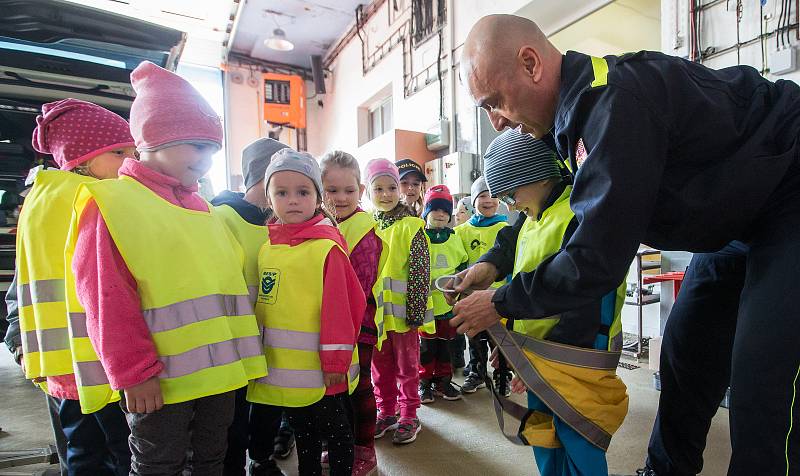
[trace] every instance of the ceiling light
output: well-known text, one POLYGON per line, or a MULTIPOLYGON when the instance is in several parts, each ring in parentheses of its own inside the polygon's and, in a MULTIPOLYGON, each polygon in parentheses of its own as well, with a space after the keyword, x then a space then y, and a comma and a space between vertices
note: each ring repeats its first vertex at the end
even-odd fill
POLYGON ((276 28, 273 32, 273 36, 267 39, 264 43, 268 48, 279 51, 290 51, 294 49, 294 44, 287 40, 285 32, 281 28, 276 28))

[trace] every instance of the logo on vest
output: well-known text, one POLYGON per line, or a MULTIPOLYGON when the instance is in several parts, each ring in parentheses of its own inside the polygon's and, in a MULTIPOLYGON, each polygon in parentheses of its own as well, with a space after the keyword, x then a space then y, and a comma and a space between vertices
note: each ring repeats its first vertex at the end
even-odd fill
POLYGON ((264 304, 274 304, 277 299, 277 295, 280 279, 280 270, 272 268, 267 268, 261 272, 260 290, 257 302, 264 304))
POLYGON ((471 250, 473 250, 473 251, 479 248, 483 243, 479 239, 475 239, 471 241, 470 246, 471 250))
POLYGON ((437 254, 435 260, 433 267, 437 269, 445 269, 449 268, 447 257, 446 255, 442 254, 437 254))

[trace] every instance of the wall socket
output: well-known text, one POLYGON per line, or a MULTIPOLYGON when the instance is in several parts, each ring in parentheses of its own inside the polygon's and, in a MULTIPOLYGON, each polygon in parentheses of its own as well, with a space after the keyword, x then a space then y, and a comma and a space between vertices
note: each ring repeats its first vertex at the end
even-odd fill
POLYGON ((797 70, 797 54, 795 45, 789 47, 783 48, 770 52, 769 57, 769 63, 770 73, 774 75, 781 75, 797 70))

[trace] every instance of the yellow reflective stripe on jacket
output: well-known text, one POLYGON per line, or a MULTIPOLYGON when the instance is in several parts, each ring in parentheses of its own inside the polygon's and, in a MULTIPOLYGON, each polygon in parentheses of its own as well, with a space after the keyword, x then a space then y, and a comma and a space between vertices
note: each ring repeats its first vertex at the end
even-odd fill
MULTIPOLYGON (((114 241, 136 282, 144 317, 164 370, 159 376, 165 403, 176 403, 230 391, 243 386, 251 379, 265 375, 266 368, 261 349, 259 330, 250 306, 247 288, 243 275, 244 258, 241 248, 216 211, 210 205, 208 212, 189 210, 171 204, 132 178, 123 176, 117 180, 107 180, 83 185, 77 193, 74 217, 79 217, 89 199, 95 201, 114 241)), ((73 222, 73 229, 77 230, 77 218, 73 222)))
POLYGON ((17 269, 17 291, 23 352, 25 356, 25 374, 28 379, 71 374, 73 370, 67 327, 67 311, 65 301, 65 280, 64 247, 67 240, 73 199, 80 184, 96 179, 64 171, 46 170, 37 174, 33 188, 26 198, 19 220, 16 241, 17 269))
MULTIPOLYGON (((376 234, 383 242, 381 271, 373 288, 376 304, 376 323, 378 331, 378 349, 380 349, 387 332, 392 331, 400 333, 408 332, 410 328, 406 322, 407 285, 411 244, 415 236, 420 232, 424 235, 429 247, 431 243, 424 231, 424 221, 416 217, 404 217, 384 229, 376 227, 376 234)), ((433 310, 433 300, 429 294, 427 301, 426 310, 423 319, 423 324, 419 329, 427 333, 435 333, 435 322, 433 310)))
POLYGON ((608 67, 607 59, 596 57, 591 57, 594 79, 590 86, 593 88, 607 85, 608 67))
MULTIPOLYGON (((325 393, 320 352, 324 350, 342 350, 351 352, 351 360, 348 375, 348 389, 352 393, 358 382, 359 371, 357 350, 353 344, 320 344, 320 338, 323 284, 323 271, 328 254, 336 247, 344 252, 334 241, 326 239, 312 239, 293 246, 265 243, 259 254, 259 265, 261 280, 256 306, 256 316, 262 327, 262 341, 269 372, 267 376, 256 379, 249 384, 247 398, 251 402, 290 407, 308 406, 322 399, 325 393)), ((328 223, 315 226, 333 226, 328 223)))
POLYGON ((434 284, 436 279, 445 275, 454 274, 457 268, 462 264, 468 262, 468 257, 464 249, 463 244, 460 238, 454 234, 451 234, 446 242, 440 243, 435 243, 431 242, 430 246, 431 278, 431 286, 430 290, 433 301, 433 312, 435 316, 440 316, 445 314, 452 310, 453 306, 448 304, 443 293, 436 288, 434 284))
POLYGON ((375 229, 376 222, 371 215, 363 211, 358 211, 350 217, 338 224, 338 227, 348 245, 348 251, 350 254, 360 241, 371 231, 375 229))
POLYGON ((215 208, 239 244, 244 254, 244 275, 252 305, 254 305, 258 291, 258 255, 261 247, 267 240, 267 225, 253 225, 245 220, 231 207, 227 205, 221 205, 215 208))

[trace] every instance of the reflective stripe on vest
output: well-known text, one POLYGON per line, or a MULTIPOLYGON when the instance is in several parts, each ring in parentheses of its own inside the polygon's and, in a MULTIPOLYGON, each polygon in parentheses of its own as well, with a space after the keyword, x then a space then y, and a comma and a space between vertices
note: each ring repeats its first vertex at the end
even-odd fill
POLYGON ((363 211, 358 211, 350 217, 338 224, 338 227, 348 245, 348 252, 351 253, 362 239, 371 231, 375 229, 376 222, 369 214, 363 211))
POLYGON ((250 303, 254 305, 258 292, 258 254, 261 247, 267 240, 267 229, 266 225, 261 226, 252 224, 243 219, 233 208, 227 205, 222 205, 215 208, 240 246, 244 254, 244 275, 248 288, 248 293, 250 297, 250 303))
MULTIPOLYGON (((351 355, 348 383, 348 390, 352 393, 358 382, 358 356, 356 347, 350 343, 321 345, 320 338, 323 285, 323 271, 328 255, 336 248, 344 252, 334 241, 326 239, 311 239, 293 246, 266 244, 259 253, 259 264, 261 283, 256 304, 257 319, 263 324, 262 340, 268 366, 268 375, 249 383, 247 398, 251 402, 290 407, 308 406, 322 399, 326 392, 320 358, 320 351, 346 351, 351 355)), ((327 223, 315 226, 332 226, 327 223)))
POLYGON ((23 352, 25 356, 25 374, 28 379, 71 374, 73 370, 67 327, 67 311, 65 301, 65 279, 64 247, 67 240, 73 199, 79 186, 95 179, 70 172, 54 170, 45 170, 37 174, 33 188, 26 198, 24 206, 19 218, 16 247, 17 263, 17 291, 23 352))
MULTIPOLYGON (((73 229, 77 230, 78 218, 89 199, 95 201, 114 241, 136 283, 144 318, 164 369, 159 378, 165 404, 182 402, 229 391, 246 385, 247 381, 265 375, 266 367, 261 350, 259 330, 250 306, 247 287, 243 275, 243 252, 233 236, 212 206, 208 212, 190 210, 172 205, 129 176, 115 180, 100 181, 81 186, 76 197, 73 229)), ((70 323, 75 329, 74 336, 81 334, 79 318, 70 323)), ((98 360, 88 353, 81 356, 80 362, 93 362, 98 360)), ((79 382, 94 383, 98 381, 81 374, 79 382)), ((79 370, 97 368, 97 364, 78 366, 79 370)), ((72 240, 68 254, 76 245, 72 240)), ((75 309, 75 318, 83 309, 75 309)), ((90 407, 103 402, 91 402, 90 407)))
MULTIPOLYGON (((415 217, 404 217, 384 229, 376 228, 376 234, 383 242, 383 247, 381 255, 381 271, 372 290, 377 305, 376 310, 376 324, 378 328, 378 341, 377 348, 380 349, 388 331, 392 331, 400 333, 408 332, 410 328, 406 322, 406 301, 409 259, 412 240, 421 230, 430 248, 430 242, 424 231, 424 221, 415 217)), ((433 309, 433 301, 429 293, 423 318, 423 325, 418 329, 431 334, 435 333, 435 323, 433 309)))
MULTIPOLYGON (((497 235, 500 230, 509 224, 504 221, 485 227, 477 227, 468 222, 462 224, 454 228, 455 233, 461 240, 469 259, 468 263, 470 266, 474 265, 481 256, 487 252, 494 245, 497 235)), ((496 289, 503 285, 503 282, 495 282, 490 287, 496 289)))
POLYGON ((431 292, 433 303, 433 312, 435 316, 440 316, 448 313, 454 306, 447 304, 443 293, 437 289, 434 285, 435 280, 441 276, 455 273, 456 268, 469 260, 461 239, 452 233, 444 243, 430 243, 431 267, 431 292))

